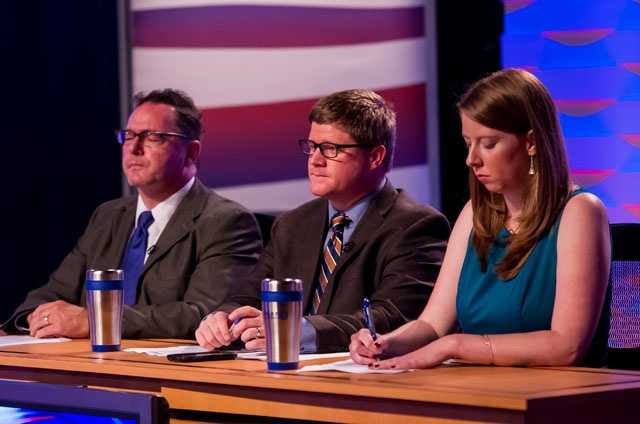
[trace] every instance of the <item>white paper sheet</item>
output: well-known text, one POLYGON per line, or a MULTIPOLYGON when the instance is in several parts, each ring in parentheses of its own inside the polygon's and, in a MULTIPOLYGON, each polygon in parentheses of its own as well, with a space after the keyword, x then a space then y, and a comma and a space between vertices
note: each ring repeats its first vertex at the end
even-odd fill
POLYGON ((159 356, 164 357, 170 354, 193 353, 206 352, 207 350, 197 345, 183 345, 179 346, 176 346, 160 348, 156 347, 150 348, 130 348, 124 349, 124 351, 138 353, 142 353, 153 356, 159 356))
POLYGON ((336 353, 312 354, 301 354, 300 356, 300 360, 309 360, 316 359, 331 358, 346 357, 350 356, 350 352, 338 352, 336 353))
MULTIPOLYGON (((153 356, 166 356, 170 354, 183 353, 192 353, 205 352, 208 350, 196 345, 183 345, 177 346, 159 348, 155 347, 151 348, 132 348, 124 349, 124 351, 130 352, 147 354, 153 356)), ((316 354, 299 354, 299 360, 302 361, 316 359, 342 357, 350 356, 348 352, 340 352, 338 353, 316 354)), ((267 361, 266 351, 250 351, 248 352, 242 352, 238 353, 238 359, 246 359, 267 361)))
POLYGON ((350 373, 361 374, 377 373, 382 374, 396 374, 414 370, 398 369, 380 369, 370 368, 366 365, 355 364, 351 359, 347 360, 319 365, 311 365, 305 366, 297 370, 297 372, 327 371, 338 371, 350 373))
POLYGON ((51 343, 57 343, 70 341, 70 339, 61 337, 55 338, 37 338, 25 335, 9 335, 7 336, 0 336, 0 347, 16 345, 32 344, 51 343))

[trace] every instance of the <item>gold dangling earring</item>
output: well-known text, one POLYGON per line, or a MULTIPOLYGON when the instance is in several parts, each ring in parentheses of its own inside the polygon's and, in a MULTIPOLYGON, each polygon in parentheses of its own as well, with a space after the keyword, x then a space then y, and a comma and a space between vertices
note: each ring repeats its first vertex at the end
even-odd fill
POLYGON ((534 165, 534 155, 530 155, 530 167, 528 173, 529 175, 533 175, 536 173, 534 165))

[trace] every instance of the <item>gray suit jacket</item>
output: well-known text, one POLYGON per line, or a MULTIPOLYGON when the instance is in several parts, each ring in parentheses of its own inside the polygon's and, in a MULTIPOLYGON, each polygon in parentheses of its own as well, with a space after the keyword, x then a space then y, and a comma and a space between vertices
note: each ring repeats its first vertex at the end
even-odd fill
MULTIPOLYGON (((123 320, 123 336, 131 338, 157 337, 170 338, 192 338, 201 318, 219 306, 224 300, 233 285, 244 285, 259 256, 262 247, 259 230, 252 214, 238 204, 219 196, 197 180, 178 207, 160 236, 155 249, 149 256, 140 277, 136 305, 125 305, 123 320)), ((106 202, 96 209, 85 231, 72 251, 52 274, 47 284, 30 292, 25 300, 17 309, 8 323, 7 331, 15 330, 15 321, 22 318, 40 304, 57 300, 81 305, 85 304, 84 282, 86 268, 103 269, 118 268, 134 223, 137 198, 133 196, 106 202)))
MULTIPOLYGON (((419 315, 424 307, 437 277, 444 254, 450 229, 447 219, 433 208, 419 204, 388 182, 380 193, 373 199, 348 242, 324 293, 318 314, 306 317, 317 330, 317 351, 339 351, 347 349, 351 334, 363 327, 361 305, 363 297, 369 297, 378 333, 386 333, 419 315)), ((252 289, 249 293, 234 292, 222 309, 229 310, 243 304, 259 306, 259 285, 262 278, 301 278, 304 283, 304 310, 308 311, 315 288, 320 257, 328 225, 328 202, 323 199, 316 199, 280 216, 272 227, 271 240, 265 250, 255 271, 252 284, 237 289, 252 289)))

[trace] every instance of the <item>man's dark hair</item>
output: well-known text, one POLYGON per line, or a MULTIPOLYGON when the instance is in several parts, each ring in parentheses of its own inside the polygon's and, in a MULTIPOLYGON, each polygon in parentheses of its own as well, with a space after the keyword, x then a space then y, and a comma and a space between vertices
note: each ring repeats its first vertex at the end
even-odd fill
POLYGON ((353 89, 334 93, 322 98, 314 105, 309 115, 309 119, 311 123, 335 125, 350 135, 356 143, 369 146, 383 145, 386 149, 386 156, 384 162, 385 170, 389 171, 391 167, 395 145, 396 127, 396 116, 392 106, 379 95, 373 91, 361 89, 353 89))
POLYGON ((193 139, 200 139, 202 131, 202 121, 201 123, 202 114, 195 105, 193 99, 182 91, 174 89, 169 88, 160 90, 154 90, 148 93, 140 92, 134 96, 134 108, 146 103, 153 103, 166 104, 175 108, 175 124, 183 134, 193 139))

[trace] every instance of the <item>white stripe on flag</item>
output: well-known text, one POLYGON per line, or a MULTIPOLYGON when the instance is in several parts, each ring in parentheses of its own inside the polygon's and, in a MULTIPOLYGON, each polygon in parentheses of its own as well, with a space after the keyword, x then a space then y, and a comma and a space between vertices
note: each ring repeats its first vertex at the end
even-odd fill
POLYGON ((210 6, 286 6, 336 8, 379 9, 406 8, 424 6, 424 0, 256 0, 252 1, 246 0, 133 0, 131 3, 131 10, 135 11, 176 8, 210 6))
POLYGON ((181 89, 192 95, 197 105, 202 108, 247 105, 306 99, 318 97, 340 90, 355 88, 383 89, 422 83, 426 80, 425 39, 419 38, 343 46, 269 49, 203 49, 133 48, 133 91, 145 91, 168 87, 181 89))
MULTIPOLYGON (((265 205, 269 204, 273 205, 275 201, 265 202, 265 192, 269 199, 277 199, 277 206, 266 212, 282 211, 292 209, 314 198, 309 191, 309 184, 307 178, 271 183, 254 184, 224 188, 216 188, 216 193, 234 200, 240 203, 249 209, 255 211, 265 211, 265 205)), ((388 176, 393 185, 397 188, 403 188, 417 201, 425 204, 429 202, 429 172, 428 165, 422 164, 418 165, 392 169, 388 176)))

